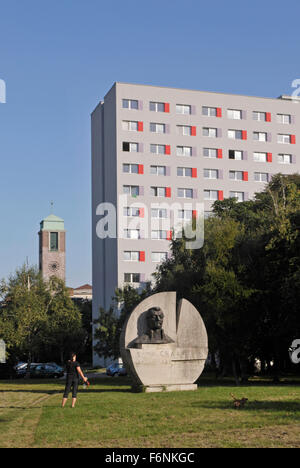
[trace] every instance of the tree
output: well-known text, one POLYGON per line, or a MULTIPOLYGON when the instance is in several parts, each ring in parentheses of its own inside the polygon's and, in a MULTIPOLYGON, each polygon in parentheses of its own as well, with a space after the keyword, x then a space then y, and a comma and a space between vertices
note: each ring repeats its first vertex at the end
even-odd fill
POLYGON ((63 360, 64 353, 72 347, 77 346, 85 339, 81 324, 81 316, 79 311, 73 303, 63 281, 53 276, 48 282, 44 281, 40 273, 33 267, 24 266, 6 280, 2 280, 0 288, 0 295, 3 301, 0 313, 0 335, 7 343, 8 351, 22 357, 26 357, 27 363, 27 378, 30 374, 30 365, 34 357, 39 356, 42 351, 46 349, 59 350, 61 360, 63 360))
POLYGON ((143 291, 139 291, 128 284, 123 288, 117 288, 110 309, 107 311, 100 307, 99 318, 93 322, 97 327, 94 333, 94 337, 96 341, 94 348, 95 351, 100 357, 109 358, 113 357, 115 359, 120 356, 120 335, 124 324, 129 315, 136 306, 143 300, 151 294, 151 288, 149 283, 143 291))

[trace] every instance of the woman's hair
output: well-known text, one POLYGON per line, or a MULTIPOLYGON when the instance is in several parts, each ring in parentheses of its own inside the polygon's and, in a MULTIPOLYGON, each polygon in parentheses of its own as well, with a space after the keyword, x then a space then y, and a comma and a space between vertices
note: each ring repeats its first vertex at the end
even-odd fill
POLYGON ((71 360, 72 361, 74 357, 75 355, 76 357, 76 352, 70 352, 69 356, 69 360, 71 360))

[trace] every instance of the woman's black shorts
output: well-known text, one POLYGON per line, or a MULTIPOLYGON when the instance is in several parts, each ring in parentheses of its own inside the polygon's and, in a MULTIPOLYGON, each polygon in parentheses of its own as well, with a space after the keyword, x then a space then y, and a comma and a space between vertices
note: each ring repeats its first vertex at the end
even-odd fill
POLYGON ((74 398, 78 397, 77 396, 79 381, 78 379, 67 379, 64 394, 64 398, 68 398, 68 396, 72 388, 72 397, 74 398))

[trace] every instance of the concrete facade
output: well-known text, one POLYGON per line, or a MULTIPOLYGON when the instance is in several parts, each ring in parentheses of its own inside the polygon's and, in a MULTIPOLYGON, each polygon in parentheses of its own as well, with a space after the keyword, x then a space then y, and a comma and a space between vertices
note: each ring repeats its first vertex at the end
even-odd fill
POLYGON ((115 83, 108 93, 92 114, 92 167, 93 301, 94 319, 98 316, 99 307, 109 308, 115 287, 129 282, 138 287, 149 281, 159 262, 169 251, 171 230, 173 226, 169 206, 174 203, 192 205, 186 212, 186 217, 199 216, 199 204, 203 203, 205 215, 209 215, 214 200, 236 195, 242 200, 251 199, 255 193, 261 191, 275 173, 291 174, 300 171, 300 136, 299 132, 300 104, 286 95, 275 99, 120 83, 115 83), (101 239, 102 221, 107 214, 102 205, 105 201, 116 207, 118 225, 124 221, 129 222, 130 234, 139 238, 125 238, 123 226, 118 226, 116 237, 101 239), (152 212, 156 203, 166 203, 165 219, 153 219, 159 212, 152 212), (119 196, 131 190, 125 202, 119 196), (153 239, 161 230, 162 240, 153 239))

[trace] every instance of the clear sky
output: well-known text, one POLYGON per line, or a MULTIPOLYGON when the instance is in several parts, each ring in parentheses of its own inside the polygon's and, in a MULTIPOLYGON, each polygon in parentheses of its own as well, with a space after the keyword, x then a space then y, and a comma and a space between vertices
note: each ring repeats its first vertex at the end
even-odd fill
POLYGON ((74 287, 91 281, 90 114, 115 81, 129 82, 271 97, 292 93, 291 82, 300 77, 299 59, 300 31, 299 24, 300 0, 280 2, 271 0, 250 1, 152 0, 105 1, 99 0, 0 0, 0 79, 5 80, 7 88, 7 104, 0 104, 0 158, 1 162, 0 205, 0 279, 10 274, 28 258, 30 264, 38 264, 38 238, 39 222, 50 213, 50 201, 54 200, 54 213, 65 220, 67 235, 67 284, 74 287))

